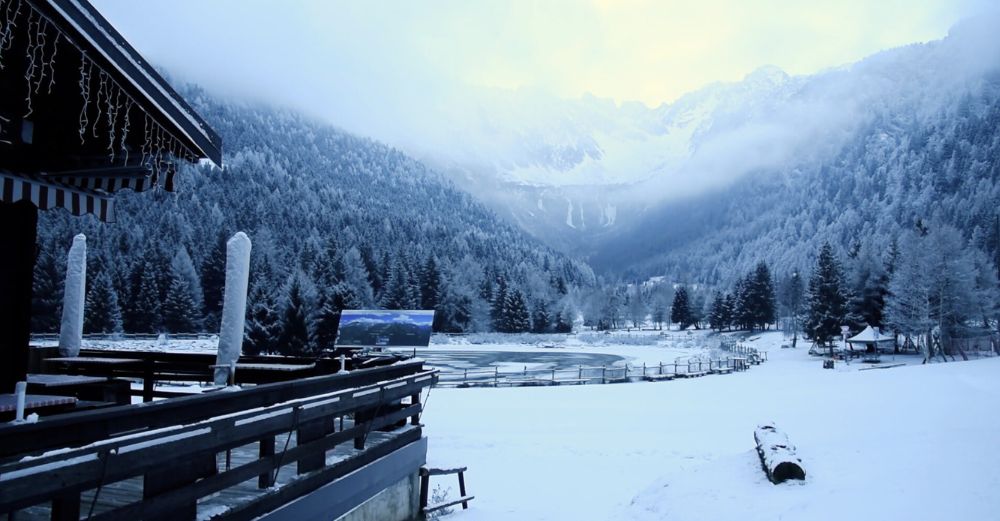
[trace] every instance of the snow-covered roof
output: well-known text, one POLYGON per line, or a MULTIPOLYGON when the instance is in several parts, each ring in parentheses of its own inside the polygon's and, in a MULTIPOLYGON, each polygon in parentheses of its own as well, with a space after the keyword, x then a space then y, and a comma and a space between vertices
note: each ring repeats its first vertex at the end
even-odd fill
POLYGON ((853 337, 849 338, 846 342, 853 343, 870 343, 891 342, 894 340, 892 335, 889 335, 881 333, 878 328, 873 328, 872 326, 868 325, 865 329, 853 337))

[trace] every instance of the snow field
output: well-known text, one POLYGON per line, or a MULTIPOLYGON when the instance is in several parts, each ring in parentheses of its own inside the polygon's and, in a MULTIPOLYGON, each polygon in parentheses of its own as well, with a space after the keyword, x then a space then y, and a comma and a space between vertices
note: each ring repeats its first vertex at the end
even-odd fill
POLYGON ((683 381, 576 387, 482 389, 434 389, 423 420, 430 443, 429 464, 435 466, 467 465, 469 492, 478 496, 461 518, 471 520, 516 519, 751 519, 996 519, 1000 514, 1000 420, 994 410, 1000 394, 1000 358, 857 372, 858 364, 827 371, 804 348, 780 350, 781 333, 766 333, 755 344, 768 349, 770 361, 743 373, 683 381), (754 450, 753 429, 764 421, 774 421, 796 445, 808 477, 804 483, 769 484, 754 450))

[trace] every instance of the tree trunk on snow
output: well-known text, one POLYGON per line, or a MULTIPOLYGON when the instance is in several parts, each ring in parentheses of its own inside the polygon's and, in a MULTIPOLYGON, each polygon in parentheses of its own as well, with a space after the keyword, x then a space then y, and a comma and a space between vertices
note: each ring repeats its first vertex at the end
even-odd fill
POLYGON ((797 457, 795 446, 790 443, 787 436, 772 424, 765 424, 757 427, 754 434, 758 454, 765 472, 772 483, 777 484, 790 479, 804 480, 806 475, 801 465, 801 459, 797 457))

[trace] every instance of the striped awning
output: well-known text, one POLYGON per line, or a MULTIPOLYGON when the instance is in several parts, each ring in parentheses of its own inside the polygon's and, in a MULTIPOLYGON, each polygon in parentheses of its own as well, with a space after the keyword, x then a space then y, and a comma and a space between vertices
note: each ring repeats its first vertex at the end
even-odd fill
POLYGON ((46 178, 41 176, 16 174, 0 170, 0 202, 11 203, 28 200, 41 210, 47 210, 53 208, 63 208, 78 216, 86 214, 92 214, 104 222, 113 222, 113 197, 106 191, 99 188, 84 188, 66 183, 53 178, 46 178))

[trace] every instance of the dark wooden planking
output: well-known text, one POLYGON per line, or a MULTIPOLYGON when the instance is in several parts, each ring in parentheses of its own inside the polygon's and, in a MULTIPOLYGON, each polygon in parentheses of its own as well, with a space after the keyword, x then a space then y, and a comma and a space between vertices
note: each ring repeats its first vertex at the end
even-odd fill
MULTIPOLYGON (((360 396, 352 396, 373 389, 378 389, 378 386, 324 395, 295 404, 280 404, 267 409, 254 410, 220 419, 212 419, 163 432, 159 431, 129 436, 125 439, 108 441, 95 446, 60 452, 56 455, 39 457, 26 461, 12 462, 0 466, 0 472, 7 473, 95 453, 105 452, 142 443, 160 442, 166 436, 177 436, 200 430, 212 430, 209 447, 221 450, 236 447, 253 441, 259 436, 269 436, 293 430, 300 424, 324 417, 339 417, 363 407, 369 408, 380 400, 392 400, 416 389, 432 385, 433 379, 416 382, 417 376, 408 378, 412 383, 381 393, 367 393, 360 396)), ((186 446, 190 447, 196 441, 189 438, 186 446)), ((419 411, 418 407, 407 410, 419 411)))
POLYGON ((286 485, 272 493, 260 497, 213 518, 219 521, 249 521, 269 512, 295 499, 311 492, 339 477, 354 471, 410 443, 418 441, 421 436, 421 429, 417 427, 402 433, 397 437, 369 448, 354 458, 346 459, 328 466, 321 470, 286 485))
MULTIPOLYGON (((283 466, 318 453, 322 453, 352 438, 360 430, 365 429, 366 425, 358 425, 344 431, 331 434, 303 445, 298 445, 281 453, 271 455, 200 480, 185 487, 121 507, 93 518, 93 521, 125 520, 171 512, 178 505, 182 506, 190 502, 244 482, 264 473, 271 474, 279 464, 283 466)), ((322 472, 331 481, 339 478, 354 470, 341 468, 342 472, 329 472, 335 464, 315 471, 306 477, 314 476, 316 472, 322 472)), ((376 425, 398 420, 397 414, 378 420, 376 425)), ((400 437, 410 437, 410 430, 399 434, 400 437)), ((383 442, 373 448, 389 442, 383 442)))
MULTIPOLYGON (((167 439, 149 440, 142 438, 132 440, 115 454, 109 455, 110 447, 100 447, 83 454, 66 454, 65 458, 89 457, 89 459, 25 476, 8 479, 0 492, 0 511, 7 511, 32 505, 47 498, 60 491, 81 490, 98 486, 101 482, 112 482, 168 467, 179 457, 192 454, 217 452, 250 443, 266 434, 272 434, 296 428, 301 413, 291 410, 284 415, 240 426, 234 425, 232 419, 219 420, 216 427, 222 427, 229 421, 229 428, 211 428, 206 425, 195 426, 199 432, 171 431, 162 434, 167 439), (189 435, 178 439, 183 434, 189 435)), ((419 405, 412 405, 318 440, 332 443, 327 449, 345 441, 365 437, 372 429, 391 424, 414 414, 419 410, 419 405)), ((331 405, 339 405, 349 411, 366 405, 367 401, 380 395, 373 393, 361 397, 353 404, 339 401, 331 405)), ((8 466, 3 469, 6 473, 43 465, 47 462, 37 461, 8 466)), ((407 387, 397 389, 400 395, 411 392, 407 387)), ((307 451, 296 446, 296 454, 307 451)), ((302 447, 317 447, 313 442, 302 447)), ((341 413, 335 410, 330 415, 341 413)))
POLYGON ((47 418, 33 424, 11 425, 0 425, 0 460, 7 459, 49 449, 83 445, 125 433, 180 424, 324 393, 339 389, 358 387, 407 376, 422 371, 422 362, 403 362, 395 365, 355 371, 344 375, 318 376, 295 381, 262 385, 241 391, 237 400, 232 393, 211 393, 149 403, 140 407, 128 405, 47 418))

